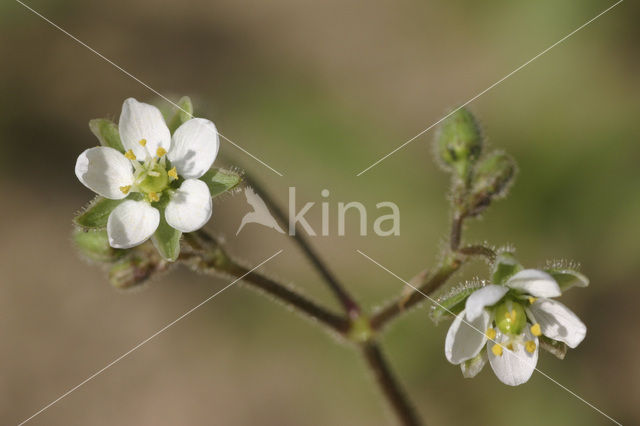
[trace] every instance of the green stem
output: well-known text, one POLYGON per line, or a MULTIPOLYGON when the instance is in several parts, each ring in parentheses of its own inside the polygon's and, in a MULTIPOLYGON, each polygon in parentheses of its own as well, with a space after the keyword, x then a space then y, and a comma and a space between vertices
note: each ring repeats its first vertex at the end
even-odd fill
POLYGON ((417 290, 413 290, 409 295, 402 296, 387 305, 371 317, 371 325, 374 330, 381 330, 390 322, 419 303, 425 301, 425 295, 429 296, 439 288, 460 268, 463 263, 458 257, 452 257, 442 263, 440 267, 433 273, 422 278, 421 282, 416 285, 417 290))
POLYGON ((387 361, 378 345, 374 340, 363 343, 360 347, 363 355, 368 365, 373 373, 380 388, 396 414, 404 426, 418 426, 422 424, 414 407, 409 400, 406 394, 395 377, 389 366, 387 361))
POLYGON ((192 251, 181 254, 181 260, 189 264, 197 271, 215 275, 221 274, 227 274, 237 278, 242 277, 243 281, 252 287, 272 296, 286 305, 294 307, 297 311, 317 321, 321 324, 342 335, 347 335, 351 325, 349 318, 333 312, 280 283, 257 272, 252 271, 229 257, 216 240, 204 231, 200 230, 195 233, 185 235, 185 242, 192 251))
MULTIPOLYGON (((352 318, 357 317, 360 312, 360 308, 358 304, 339 281, 326 264, 315 251, 305 236, 302 229, 296 226, 294 235, 292 235, 294 240, 312 264, 328 285, 347 313, 352 318)), ((257 193, 259 193, 266 204, 273 212, 277 220, 286 229, 290 228, 287 216, 278 203, 253 179, 249 175, 245 175, 245 179, 249 185, 253 187, 257 193)))

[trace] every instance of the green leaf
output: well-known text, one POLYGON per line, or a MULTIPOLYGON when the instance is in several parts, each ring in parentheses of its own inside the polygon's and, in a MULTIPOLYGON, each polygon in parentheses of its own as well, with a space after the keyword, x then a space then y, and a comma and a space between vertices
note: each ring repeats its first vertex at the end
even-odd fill
POLYGON ((203 175, 200 179, 208 185, 212 198, 231 190, 239 185, 242 181, 242 177, 240 173, 217 168, 212 168, 203 175))
POLYGON ((518 262, 513 254, 509 252, 500 252, 497 256, 492 269, 492 284, 502 284, 506 282, 508 278, 523 269, 522 265, 518 262))
POLYGON ((574 286, 583 287, 587 287, 589 284, 589 279, 584 275, 577 271, 569 269, 546 269, 545 272, 549 273, 557 282, 562 292, 563 292, 574 286))
POLYGON ((182 232, 170 226, 166 221, 162 212, 159 226, 152 238, 153 243, 162 257, 166 260, 171 261, 177 260, 180 252, 180 241, 182 232))
POLYGON ((73 235, 74 242, 81 253, 89 259, 100 262, 110 263, 115 261, 125 255, 126 251, 124 250, 112 248, 109 244, 108 238, 106 230, 91 230, 75 229, 73 235))
POLYGON ((74 218, 74 223, 84 229, 90 230, 91 229, 102 229, 106 228, 108 218, 111 213, 118 205, 125 200, 112 200, 97 196, 93 201, 88 204, 84 211, 74 218))
POLYGON ((454 288, 445 295, 438 298, 437 303, 432 306, 430 314, 432 320, 437 323, 442 319, 451 318, 461 312, 465 306, 466 300, 473 292, 482 287, 481 283, 477 282, 473 282, 471 283, 466 283, 454 288))
POLYGON ((181 109, 177 109, 171 117, 167 119, 167 125, 172 135, 178 127, 193 117, 193 108, 191 100, 188 96, 184 96, 176 103, 181 109))
POLYGON ((118 126, 110 120, 106 119, 94 119, 89 122, 90 129, 103 146, 114 148, 121 152, 125 151, 120 138, 118 126))

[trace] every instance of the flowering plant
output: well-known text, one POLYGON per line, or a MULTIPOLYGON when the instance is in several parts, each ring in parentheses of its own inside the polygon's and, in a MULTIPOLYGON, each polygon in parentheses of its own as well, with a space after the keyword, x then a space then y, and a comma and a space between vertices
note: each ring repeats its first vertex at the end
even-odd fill
POLYGON ((514 256, 512 249, 496 250, 486 244, 464 245, 462 236, 464 223, 481 215, 495 201, 506 196, 516 173, 516 164, 512 157, 500 150, 486 152, 483 136, 473 115, 467 109, 457 109, 442 122, 435 140, 436 155, 441 165, 452 176, 451 199, 452 220, 449 241, 436 268, 420 273, 408 285, 413 289, 372 312, 365 312, 359 303, 329 269, 299 230, 291 235, 294 241, 311 262, 341 304, 341 312, 335 312, 284 284, 255 271, 259 265, 251 269, 226 252, 223 242, 202 229, 212 215, 212 198, 232 191, 244 184, 251 185, 275 214, 280 225, 287 226, 288 218, 256 181, 236 171, 212 167, 219 150, 218 132, 212 121, 193 117, 189 97, 179 100, 179 111, 165 117, 156 107, 130 99, 125 100, 118 125, 106 119, 91 120, 90 127, 102 146, 86 149, 77 159, 75 171, 80 182, 99 195, 75 219, 74 241, 83 255, 108 267, 110 282, 119 289, 136 287, 173 265, 183 263, 200 272, 237 278, 229 285, 241 280, 293 308, 357 348, 374 374, 383 394, 404 425, 418 425, 420 419, 392 371, 380 347, 378 337, 388 324, 427 299, 435 301, 431 314, 432 320, 453 319, 445 340, 445 356, 449 362, 460 365, 465 377, 474 377, 488 361, 499 380, 513 386, 525 383, 535 371, 541 347, 562 359, 568 347, 575 348, 586 336, 586 327, 574 313, 555 299, 572 286, 586 287, 589 281, 572 264, 556 263, 541 269, 524 269, 514 256), (472 282, 446 290, 447 282, 464 265, 474 258, 484 258, 490 266, 490 282, 472 282))

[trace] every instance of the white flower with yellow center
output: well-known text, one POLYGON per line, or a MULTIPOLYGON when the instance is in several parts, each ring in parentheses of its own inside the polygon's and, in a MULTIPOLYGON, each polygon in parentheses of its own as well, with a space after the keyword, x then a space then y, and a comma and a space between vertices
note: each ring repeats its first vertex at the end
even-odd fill
POLYGON ((525 269, 513 275, 502 285, 487 285, 476 290, 466 299, 465 308, 455 319, 448 330, 445 342, 445 354, 448 361, 454 364, 462 364, 464 376, 472 377, 480 371, 488 359, 493 370, 499 380, 508 385, 515 386, 527 382, 536 368, 540 335, 564 343, 571 348, 575 348, 586 336, 586 327, 574 313, 561 303, 550 298, 561 296, 560 287, 551 275, 539 270, 525 269), (486 353, 481 352, 486 345, 486 353), (472 370, 468 373, 464 368, 472 370))
POLYGON ((124 154, 113 148, 104 146, 87 149, 78 157, 75 168, 76 177, 87 187, 101 196, 113 200, 124 200, 109 215, 107 225, 109 244, 115 248, 129 248, 141 244, 152 236, 163 219, 171 227, 182 232, 192 232, 202 227, 211 218, 212 202, 209 188, 200 178, 209 170, 217 155, 219 147, 218 133, 212 121, 200 118, 193 118, 185 122, 172 135, 157 107, 130 98, 124 101, 118 127, 124 154))

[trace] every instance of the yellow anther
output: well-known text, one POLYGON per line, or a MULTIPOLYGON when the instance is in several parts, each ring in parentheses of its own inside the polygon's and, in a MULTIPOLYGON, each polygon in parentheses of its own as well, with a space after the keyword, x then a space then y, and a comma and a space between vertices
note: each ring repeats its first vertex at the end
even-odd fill
POLYGON ((541 333, 541 328, 539 323, 533 324, 530 328, 531 333, 535 336, 539 336, 543 333, 541 333))
POLYGON ((516 315, 516 310, 514 309, 512 309, 511 314, 511 319, 514 323, 516 321, 517 313, 516 315))
POLYGON ((536 349, 536 345, 534 341, 527 341, 525 344, 525 348, 527 352, 532 353, 534 353, 536 349))
POLYGON ((155 192, 150 192, 148 195, 149 199, 154 202, 158 202, 159 201, 159 197, 157 193, 155 192))
POLYGON ((501 345, 497 344, 492 347, 492 353, 496 356, 501 356, 503 353, 503 349, 501 345))
POLYGON ((125 153, 125 157, 130 160, 136 160, 136 158, 135 154, 134 154, 132 149, 130 149, 125 153))
POLYGON ((145 145, 146 147, 147 141, 146 139, 145 139, 141 139, 139 142, 140 145, 144 147, 145 145))
POLYGON ((513 351, 514 347, 513 349, 513 345, 514 344, 511 343, 507 344, 507 349, 510 349, 508 350, 513 351))
POLYGON ((163 157, 167 152, 164 148, 160 147, 159 146, 156 153, 157 157, 163 157))
POLYGON ((496 338, 496 331, 492 328, 488 328, 486 332, 486 337, 487 335, 488 339, 493 340, 496 338))
POLYGON ((172 169, 167 172, 168 176, 172 179, 174 180, 178 179, 178 175, 176 167, 173 167, 172 169))
POLYGON ((529 296, 531 297, 528 298, 529 303, 532 304, 538 299, 534 297, 529 296))
POLYGON ((120 191, 124 194, 128 194, 131 188, 131 185, 126 185, 128 186, 123 186, 119 187, 120 191))

